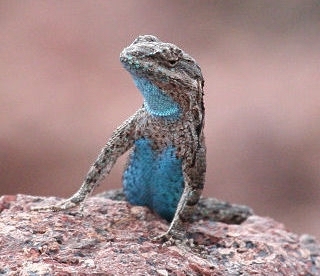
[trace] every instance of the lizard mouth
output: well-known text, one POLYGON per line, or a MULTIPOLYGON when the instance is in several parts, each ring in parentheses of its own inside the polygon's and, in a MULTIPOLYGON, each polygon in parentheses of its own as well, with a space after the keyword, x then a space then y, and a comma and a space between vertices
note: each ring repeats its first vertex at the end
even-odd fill
POLYGON ((132 74, 138 76, 143 76, 149 75, 154 67, 155 62, 154 60, 158 53, 159 55, 159 50, 157 44, 160 42, 159 39, 154 36, 150 35, 146 35, 144 36, 139 36, 132 44, 125 48, 123 50, 120 55, 120 61, 126 70, 132 74))
POLYGON ((140 67, 139 62, 131 56, 128 56, 126 52, 124 51, 123 51, 120 56, 120 61, 125 68, 126 69, 131 72, 131 71, 134 67, 137 71, 140 67))
POLYGON ((134 79, 137 78, 147 78, 151 76, 152 74, 151 70, 150 70, 152 66, 148 60, 147 59, 146 54, 145 47, 143 47, 144 51, 142 52, 141 46, 140 48, 134 41, 131 45, 124 49, 123 50, 120 54, 120 61, 125 69, 131 74, 134 79))

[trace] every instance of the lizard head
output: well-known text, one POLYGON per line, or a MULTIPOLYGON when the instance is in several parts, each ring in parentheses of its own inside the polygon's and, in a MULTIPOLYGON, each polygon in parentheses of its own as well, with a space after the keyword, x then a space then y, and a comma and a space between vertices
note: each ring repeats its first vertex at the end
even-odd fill
POLYGON ((120 55, 120 61, 128 72, 132 75, 136 85, 142 93, 145 106, 148 112, 156 116, 173 117, 177 117, 196 106, 203 106, 202 98, 203 94, 203 79, 200 67, 194 59, 174 44, 163 42, 156 37, 151 35, 144 35, 135 39, 132 44, 125 48, 120 55))

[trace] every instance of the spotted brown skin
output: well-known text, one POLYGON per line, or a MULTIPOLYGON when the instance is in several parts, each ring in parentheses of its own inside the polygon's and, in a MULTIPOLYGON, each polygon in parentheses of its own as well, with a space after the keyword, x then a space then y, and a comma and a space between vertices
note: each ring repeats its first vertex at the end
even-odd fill
POLYGON ((79 205, 94 189, 105 175, 109 173, 119 156, 132 149, 123 179, 124 191, 129 203, 148 206, 160 215, 171 222, 168 231, 160 237, 164 240, 175 239, 183 239, 185 231, 185 224, 192 214, 195 206, 199 199, 204 186, 206 166, 206 152, 203 129, 204 125, 204 115, 203 90, 204 80, 199 66, 194 59, 174 44, 163 42, 153 35, 144 35, 137 38, 120 53, 120 60, 124 67, 132 76, 137 87, 144 97, 144 102, 142 107, 115 130, 89 171, 80 189, 70 198, 55 206, 41 207, 33 210, 49 209, 56 211, 65 210, 79 205))

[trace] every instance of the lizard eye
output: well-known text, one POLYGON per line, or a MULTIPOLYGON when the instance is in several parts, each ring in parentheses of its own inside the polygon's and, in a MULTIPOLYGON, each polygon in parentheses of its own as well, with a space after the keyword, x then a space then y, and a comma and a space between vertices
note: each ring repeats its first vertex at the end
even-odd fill
POLYGON ((167 52, 167 62, 170 67, 174 67, 178 62, 179 61, 183 54, 181 50, 177 48, 170 48, 170 51, 167 52))
POLYGON ((177 64, 178 60, 168 60, 168 64, 173 67, 174 66, 177 64))

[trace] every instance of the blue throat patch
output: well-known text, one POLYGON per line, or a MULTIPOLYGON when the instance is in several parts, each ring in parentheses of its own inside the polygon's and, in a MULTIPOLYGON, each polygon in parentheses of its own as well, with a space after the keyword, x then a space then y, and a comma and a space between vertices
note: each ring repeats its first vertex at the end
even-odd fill
POLYGON ((151 146, 151 142, 147 139, 141 138, 135 142, 135 147, 129 158, 128 165, 123 175, 123 182, 124 192, 128 201, 134 205, 147 206, 157 213, 163 218, 169 221, 173 219, 176 209, 184 188, 184 181, 182 169, 182 160, 176 158, 176 150, 174 147, 170 146, 166 148, 160 153, 153 150, 151 146))
POLYGON ((171 97, 167 95, 160 89, 147 79, 145 78, 140 78, 133 75, 134 82, 135 84, 142 94, 144 98, 144 104, 148 112, 153 115, 163 117, 174 118, 178 118, 181 112, 179 104, 174 101, 171 97))

